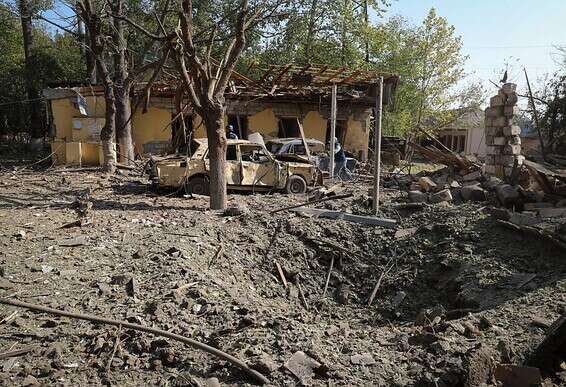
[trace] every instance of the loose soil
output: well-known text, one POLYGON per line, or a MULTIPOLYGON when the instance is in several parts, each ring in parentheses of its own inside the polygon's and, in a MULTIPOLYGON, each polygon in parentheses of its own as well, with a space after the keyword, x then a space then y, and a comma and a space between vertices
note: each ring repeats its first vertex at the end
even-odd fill
MULTIPOLYGON (((489 370, 500 362, 521 364, 545 337, 544 323, 554 322, 566 309, 566 257, 563 251, 503 228, 484 213, 484 204, 439 204, 411 210, 398 209, 398 204, 406 201, 406 194, 392 188, 383 192, 382 216, 397 220, 401 229, 417 228, 396 235, 396 230, 332 220, 310 218, 290 211, 270 214, 271 210, 305 201, 308 197, 277 194, 231 194, 228 213, 209 211, 205 198, 187 198, 177 193, 157 194, 148 190, 146 180, 132 173, 110 176, 94 171, 78 172, 53 168, 44 172, 5 170, 0 173, 0 291, 3 296, 60 309, 104 316, 168 330, 207 343, 246 361, 267 375, 273 385, 378 386, 447 386, 493 384, 489 370), (314 360, 314 371, 300 380, 285 365, 298 350, 314 360), (82 227, 60 228, 86 212, 82 227), (370 294, 385 271, 372 306, 367 305, 370 294), (323 291, 331 260, 335 260, 325 297, 323 291), (285 289, 274 262, 280 263, 288 285, 285 289)), ((30 347, 28 354, 0 360, 0 378, 2 385, 163 385, 182 386, 203 385, 211 377, 228 386, 252 384, 246 375, 230 364, 182 344, 142 333, 0 306, 0 353, 30 347)), ((355 194, 352 198, 313 206, 369 215, 367 185, 351 182, 344 187, 355 194)), ((559 375, 546 375, 545 385, 561 385, 559 375)))

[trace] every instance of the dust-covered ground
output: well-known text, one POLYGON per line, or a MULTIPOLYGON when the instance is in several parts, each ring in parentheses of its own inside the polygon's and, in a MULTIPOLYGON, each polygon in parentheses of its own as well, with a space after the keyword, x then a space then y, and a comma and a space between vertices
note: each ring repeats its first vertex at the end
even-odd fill
MULTIPOLYGON (((545 328, 566 310, 566 255, 556 248, 501 227, 484 212, 485 204, 441 204, 403 210, 405 194, 394 189, 383 192, 382 216, 398 220, 398 230, 309 217, 288 211, 270 214, 271 210, 307 200, 306 196, 230 194, 229 204, 238 210, 228 214, 207 210, 207 201, 174 194, 158 195, 148 190, 144 180, 129 173, 110 177, 98 172, 74 172, 53 168, 43 172, 5 170, 0 173, 0 289, 2 296, 46 306, 123 320, 166 330, 207 343, 241 359, 267 376, 272 385, 385 386, 447 386, 493 384, 491 372, 498 363, 522 364, 545 335, 545 328), (60 228, 76 220, 81 209, 87 213, 80 227, 60 228), (275 265, 280 264, 288 285, 286 289, 275 265), (310 366, 296 368, 301 354, 310 366), (327 292, 323 295, 327 274, 333 261, 327 292), (379 281, 372 306, 367 301, 379 281)), ((0 353, 29 348, 24 355, 0 358, 1 385, 205 385, 208 378, 217 378, 221 385, 249 385, 253 381, 233 365, 180 343, 131 330, 33 312, 4 305, 0 307, 0 353)), ((353 182, 345 187, 354 197, 309 207, 343 210, 368 215, 367 186, 353 182)), ((545 385, 566 383, 558 374, 546 375, 545 385)))

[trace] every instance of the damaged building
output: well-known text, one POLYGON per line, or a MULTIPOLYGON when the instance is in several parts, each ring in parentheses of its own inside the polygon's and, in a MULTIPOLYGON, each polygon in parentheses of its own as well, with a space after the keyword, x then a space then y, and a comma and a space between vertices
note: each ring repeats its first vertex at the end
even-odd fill
MULTIPOLYGON (((367 160, 371 116, 376 103, 377 81, 380 76, 384 77, 384 105, 391 105, 399 77, 372 71, 356 71, 343 68, 334 69, 327 66, 272 66, 261 70, 256 81, 237 73, 233 77, 232 87, 226 93, 226 125, 232 125, 239 136, 244 139, 255 133, 261 134, 264 139, 300 137, 299 125, 303 126, 305 136, 325 143, 329 140, 331 103, 330 86, 337 85, 336 137, 352 155, 362 161, 367 160)), ((102 160, 102 153, 99 145, 100 131, 104 124, 105 103, 102 86, 59 84, 43 91, 49 103, 52 145, 56 164, 99 165, 102 160)), ((153 84, 147 94, 144 83, 137 85, 132 94, 132 134, 136 155, 161 154, 170 152, 172 141, 179 127, 179 116, 175 106, 176 82, 162 83, 153 84), (141 98, 144 108, 134 109, 141 98)), ((189 112, 184 117, 186 130, 195 138, 206 138, 206 131, 200 116, 189 112)))

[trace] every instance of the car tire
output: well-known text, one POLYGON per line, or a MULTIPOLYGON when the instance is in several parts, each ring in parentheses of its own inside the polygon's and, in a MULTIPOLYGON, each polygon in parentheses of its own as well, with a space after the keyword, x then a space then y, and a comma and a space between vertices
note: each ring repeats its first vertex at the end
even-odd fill
POLYGON ((293 175, 288 178, 287 183, 285 189, 286 193, 291 194, 301 194, 306 193, 307 189, 307 184, 304 178, 300 176, 296 175, 293 175))
POLYGON ((208 196, 210 193, 210 186, 209 179, 204 176, 196 176, 189 179, 186 184, 186 190, 187 194, 191 194, 204 195, 208 196))

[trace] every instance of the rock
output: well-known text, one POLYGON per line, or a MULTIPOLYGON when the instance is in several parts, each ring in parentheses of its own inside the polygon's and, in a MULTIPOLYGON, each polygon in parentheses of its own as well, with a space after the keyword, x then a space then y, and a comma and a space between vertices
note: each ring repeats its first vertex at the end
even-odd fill
POLYGON ((465 336, 470 337, 468 338, 473 338, 481 335, 481 333, 478 327, 472 323, 468 321, 466 321, 461 324, 464 326, 465 330, 465 336))
POLYGON ((376 363, 376 362, 373 357, 370 353, 363 353, 361 354, 356 354, 351 356, 350 359, 351 363, 355 365, 372 365, 376 363))
POLYGON ((205 381, 205 387, 221 387, 221 385, 218 379, 214 377, 212 378, 210 378, 205 381))
POLYGON ((144 248, 140 248, 132 254, 132 258, 135 259, 141 259, 145 257, 147 253, 144 248))
POLYGON ((120 274, 112 276, 111 281, 112 284, 116 285, 120 285, 122 286, 128 283, 133 277, 131 274, 120 274))
POLYGON ((514 125, 510 125, 503 128, 503 134, 507 137, 516 136, 520 135, 521 131, 521 128, 518 126, 514 125))
POLYGON ((498 354, 493 349, 483 346, 481 346, 471 354, 467 361, 468 363, 467 367, 468 373, 465 385, 467 387, 480 387, 488 384, 492 376, 495 366, 496 359, 498 354))
POLYGON ((135 297, 139 290, 138 287, 138 281, 134 278, 136 277, 132 277, 126 284, 126 293, 131 297, 135 297))
POLYGON ((27 375, 22 382, 21 386, 25 387, 30 386, 39 386, 40 384, 38 380, 33 376, 31 375, 27 375))
POLYGON ((14 237, 19 240, 21 240, 25 238, 26 236, 26 232, 24 230, 20 230, 14 234, 14 237))
POLYGON ((518 187, 512 186, 508 184, 503 184, 495 187, 497 197, 503 206, 509 206, 515 204, 519 198, 520 194, 519 193, 518 187))
POLYGON ((251 361, 250 366, 252 368, 265 375, 268 375, 279 368, 278 364, 275 362, 271 356, 265 353, 261 353, 257 358, 251 361))
POLYGON ((501 87, 501 91, 507 96, 511 95, 516 92, 517 88, 517 85, 513 83, 506 83, 501 87))
POLYGON ((482 175, 481 171, 478 170, 467 174, 462 177, 463 180, 467 182, 470 181, 478 180, 482 175))
POLYGON ((539 224, 543 221, 540 217, 526 213, 522 213, 512 212, 510 218, 509 217, 509 222, 519 226, 532 226, 538 224, 539 224))
POLYGON ((427 194, 419 191, 409 191, 408 193, 409 201, 412 203, 424 203, 428 202, 428 198, 427 194))
POLYGON ((451 192, 449 189, 445 189, 431 195, 429 199, 431 203, 435 203, 448 202, 452 201, 453 199, 451 192))
POLYGON ((237 216, 242 215, 248 212, 248 210, 245 206, 238 204, 234 205, 231 205, 226 208, 223 213, 224 216, 237 216))
POLYGON ((499 351, 501 358, 503 362, 508 363, 512 362, 515 356, 515 351, 513 347, 508 341, 504 340, 500 340, 497 346, 497 350, 499 351))
POLYGON ((495 369, 494 374, 495 380, 499 382, 504 386, 521 387, 540 386, 542 381, 541 373, 538 368, 521 366, 509 364, 501 364, 495 369))
POLYGON ((412 236, 413 235, 419 230, 419 227, 413 227, 411 228, 401 229, 396 231, 394 235, 394 238, 397 239, 401 239, 412 236))
POLYGON ((460 192, 463 199, 467 201, 483 201, 487 200, 487 195, 485 190, 478 184, 468 185, 461 188, 460 192))
POLYGON ((392 305, 394 309, 397 309, 404 300, 406 298, 407 294, 403 291, 398 291, 400 292, 397 292, 391 301, 392 305))
POLYGON ((431 322, 437 317, 443 318, 446 314, 446 311, 444 307, 439 305, 433 308, 425 309, 421 310, 417 316, 415 322, 416 325, 427 325, 431 322))
POLYGON ((292 374, 300 380, 303 385, 310 385, 315 374, 315 370, 321 366, 321 364, 301 351, 296 351, 289 359, 285 364, 285 368, 289 370, 292 374))
POLYGON ((437 188, 437 184, 430 178, 425 176, 424 177, 420 177, 418 181, 419 185, 424 192, 428 192, 433 191, 437 188))
POLYGON ((112 292, 112 288, 109 284, 101 282, 97 283, 97 286, 101 295, 106 295, 111 293, 112 292))

